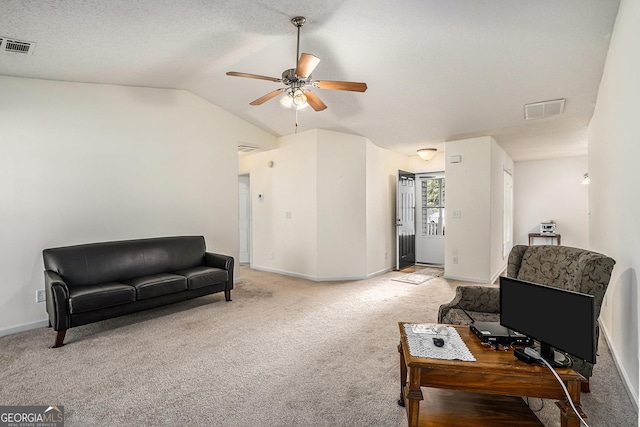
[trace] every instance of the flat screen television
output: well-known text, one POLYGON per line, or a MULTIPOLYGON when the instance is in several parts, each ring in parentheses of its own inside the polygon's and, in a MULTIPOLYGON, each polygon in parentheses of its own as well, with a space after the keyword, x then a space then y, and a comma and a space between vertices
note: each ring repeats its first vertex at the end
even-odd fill
POLYGON ((526 335, 540 343, 540 355, 554 366, 566 366, 568 361, 564 356, 553 350, 556 349, 592 363, 596 363, 596 326, 594 296, 506 277, 500 277, 500 321, 501 325, 526 335))

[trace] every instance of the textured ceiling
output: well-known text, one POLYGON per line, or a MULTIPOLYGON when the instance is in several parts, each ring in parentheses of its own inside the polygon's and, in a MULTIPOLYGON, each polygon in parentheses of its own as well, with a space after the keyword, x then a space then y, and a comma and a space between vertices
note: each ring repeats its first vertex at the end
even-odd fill
POLYGON ((329 108, 319 113, 309 109, 299 112, 299 130, 322 128, 365 136, 378 145, 410 155, 422 147, 440 147, 444 141, 491 134, 516 161, 586 153, 586 127, 592 116, 619 0, 406 0, 402 1, 366 0, 282 1, 216 0, 2 0, 0 16, 0 35, 38 43, 32 55, 0 53, 0 75, 71 81, 185 89, 278 136, 294 133, 294 112, 284 109, 275 98, 260 106, 249 106, 249 102, 283 85, 274 82, 225 76, 226 70, 280 77, 284 70, 295 67, 296 30, 288 20, 297 14, 308 18, 302 30, 300 51, 317 55, 322 60, 313 73, 315 79, 367 82, 369 89, 364 93, 314 89, 329 108), (524 121, 523 104, 566 97, 564 114, 534 121, 524 121))

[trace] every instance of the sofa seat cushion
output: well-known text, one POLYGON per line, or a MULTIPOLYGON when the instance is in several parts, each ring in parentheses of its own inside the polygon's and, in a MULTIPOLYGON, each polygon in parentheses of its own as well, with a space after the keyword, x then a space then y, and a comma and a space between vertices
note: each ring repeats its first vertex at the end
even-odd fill
MULTIPOLYGON (((445 324, 464 325, 470 325, 472 322, 470 318, 459 308, 451 308, 440 322, 445 324)), ((467 310, 467 312, 475 321, 488 322, 499 322, 499 314, 494 313, 490 313, 470 311, 467 310)))
POLYGON ((185 277, 180 275, 166 273, 162 273, 128 280, 127 283, 134 287, 137 293, 137 300, 143 300, 187 290, 187 281, 185 277))
POLYGON ((71 314, 91 311, 132 302, 136 301, 136 292, 135 288, 129 285, 120 283, 104 283, 106 284, 69 287, 69 310, 71 314))
POLYGON ((187 283, 189 289, 197 289, 213 285, 224 283, 228 280, 228 275, 226 270, 224 270, 212 267, 200 266, 174 272, 186 277, 187 283))

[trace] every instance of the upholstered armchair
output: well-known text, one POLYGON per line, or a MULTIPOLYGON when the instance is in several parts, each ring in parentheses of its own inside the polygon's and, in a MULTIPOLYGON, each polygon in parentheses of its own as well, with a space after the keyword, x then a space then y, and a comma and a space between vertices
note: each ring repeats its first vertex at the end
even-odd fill
MULTIPOLYGON (((564 246, 546 245, 535 246, 517 245, 512 248, 508 259, 507 276, 518 279, 593 295, 595 299, 595 319, 599 317, 601 307, 615 262, 612 258, 598 253, 582 249, 564 246)), ((470 316, 477 321, 499 321, 499 288, 493 285, 457 286, 455 298, 450 302, 439 307, 438 323, 459 324, 471 324, 470 316)), ((573 369, 580 373, 587 379, 592 376, 593 364, 582 360, 574 360, 573 369)), ((599 327, 596 322, 596 337, 599 337, 599 327)), ((582 389, 588 392, 588 383, 582 389)))

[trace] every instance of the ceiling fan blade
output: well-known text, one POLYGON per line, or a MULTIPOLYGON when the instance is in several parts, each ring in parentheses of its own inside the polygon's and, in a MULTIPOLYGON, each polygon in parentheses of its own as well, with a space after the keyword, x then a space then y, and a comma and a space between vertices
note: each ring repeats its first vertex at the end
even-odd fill
POLYGON ((364 92, 368 89, 366 83, 358 82, 351 82, 335 81, 322 80, 315 82, 316 86, 323 89, 340 90, 354 91, 359 92, 364 92))
POLYGON ((311 54, 303 53, 300 56, 295 72, 298 77, 307 78, 313 71, 316 67, 320 61, 320 59, 311 54))
POLYGON ((285 90, 285 88, 280 88, 269 93, 251 102, 250 105, 255 105, 253 106, 259 105, 277 96, 285 90))
POLYGON ((308 91, 304 93, 307 98, 307 103, 316 111, 321 111, 327 108, 327 107, 319 98, 315 93, 308 91))
POLYGON ((226 73, 226 75, 231 76, 259 79, 271 81, 276 82, 280 82, 283 80, 276 78, 272 77, 253 74, 236 72, 231 71, 226 73))

